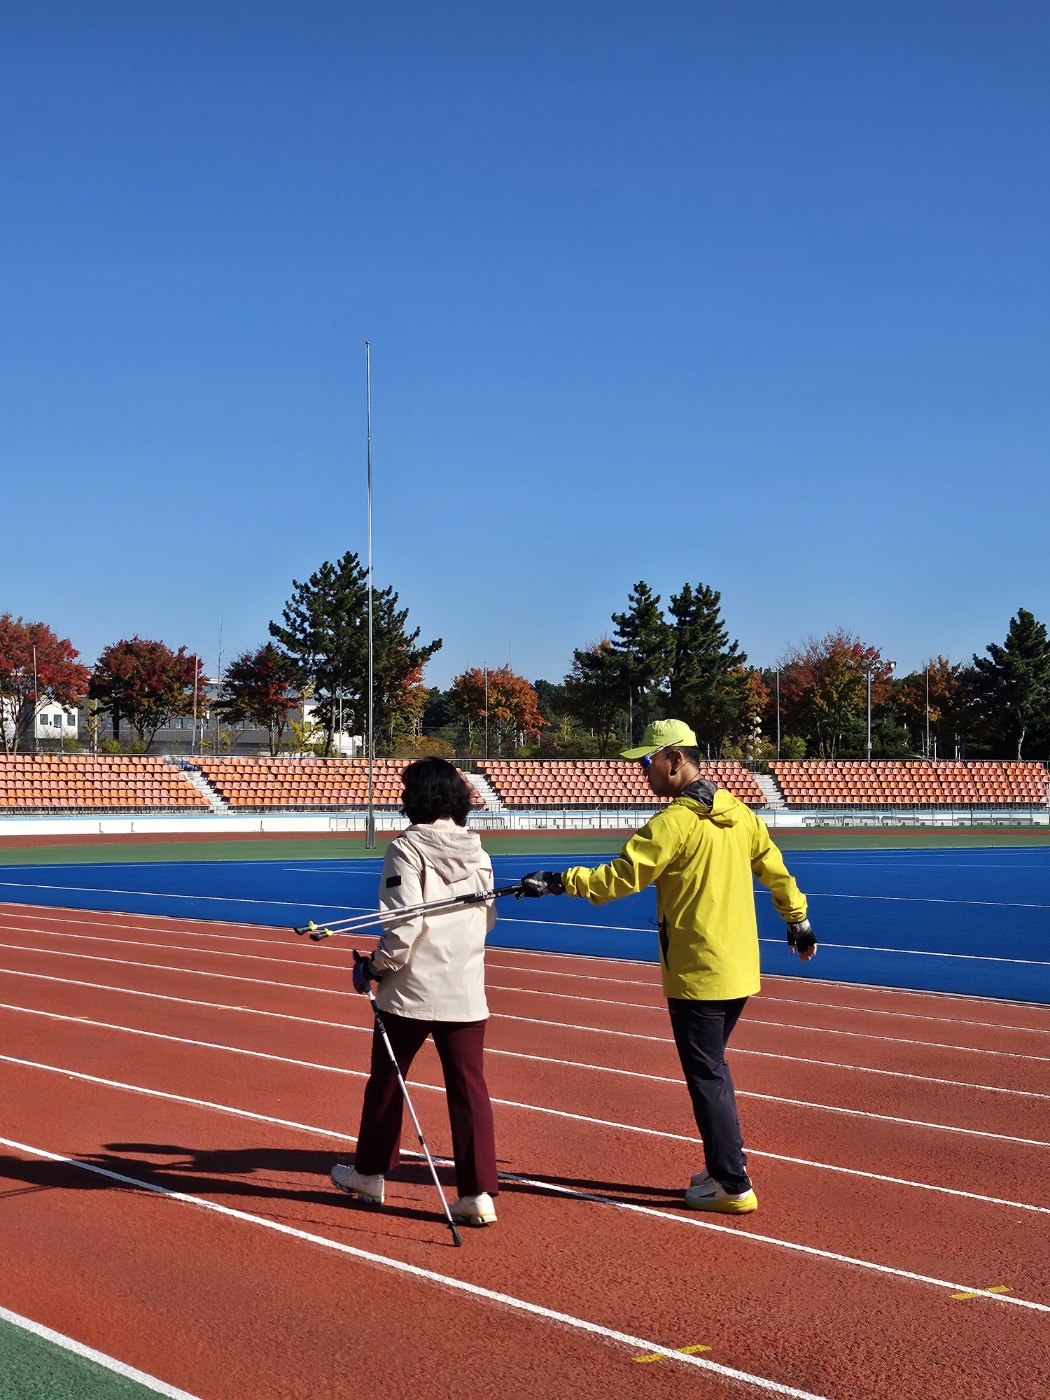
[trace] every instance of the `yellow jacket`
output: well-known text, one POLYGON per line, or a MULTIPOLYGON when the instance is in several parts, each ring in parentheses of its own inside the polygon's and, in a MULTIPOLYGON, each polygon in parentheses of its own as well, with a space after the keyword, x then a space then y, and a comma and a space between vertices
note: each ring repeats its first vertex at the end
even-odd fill
POLYGON ((601 905, 656 884, 663 991, 667 997, 694 1000, 733 999, 752 995, 760 990, 759 953, 752 872, 770 889, 776 909, 789 922, 805 918, 807 905, 762 820, 728 791, 718 789, 710 809, 684 795, 671 802, 630 838, 617 859, 597 868, 573 867, 562 876, 566 893, 601 905))

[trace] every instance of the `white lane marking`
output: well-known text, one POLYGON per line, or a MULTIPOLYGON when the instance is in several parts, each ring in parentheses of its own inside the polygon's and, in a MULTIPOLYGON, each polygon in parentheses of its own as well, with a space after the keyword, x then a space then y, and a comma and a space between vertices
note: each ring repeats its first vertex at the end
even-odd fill
MULTIPOLYGON (((822 939, 819 947, 893 955, 925 957, 1025 966, 1050 967, 1050 961, 1030 959, 1008 958, 986 955, 966 954, 928 950, 845 944, 822 939)), ((780 946, 781 940, 760 937, 759 942, 780 946)))
MULTIPOLYGON (((299 1060, 215 1042, 190 1039, 38 1009, 2 1004, 2 1009, 189 1045, 193 1047, 213 1049, 359 1078, 367 1078, 367 1072, 332 1065, 299 1060)), ((920 1127, 963 1133, 1039 1147, 1050 1147, 1050 1142, 1015 1138, 946 1125, 896 1118, 828 1105, 820 1105, 738 1090, 737 1095, 856 1115, 879 1121, 901 1122, 920 1127)), ((370 1034, 370 1028, 343 1024, 244 1007, 228 1007, 217 1004, 136 992, 90 983, 62 983, 223 1010, 231 1010, 345 1031, 370 1034)), ((942 1187, 829 1164, 808 1162, 802 1164, 831 1171, 930 1190, 996 1204, 1049 1213, 1049 1208, 942 1187)), ((624 1131, 693 1143, 695 1138, 632 1124, 618 1124, 535 1105, 493 1098, 494 1103, 616 1128, 624 1131)), ((487 1047, 487 1053, 510 1058, 535 1059, 592 1071, 613 1073, 673 1084, 681 1084, 677 1079, 579 1062, 551 1060, 518 1052, 487 1047)), ((756 1150, 755 1155, 792 1163, 804 1161, 790 1156, 756 1150)), ((443 1092, 442 1086, 418 1082, 420 1088, 443 1092)), ((37 974, 14 974, 50 981, 62 981, 37 974)), ((524 1021, 528 1024, 563 1024, 531 1021, 527 1018, 504 1018, 524 1021)), ((601 1034, 600 1028, 574 1027, 601 1034)), ((637 1036, 632 1038, 657 1040, 653 1037, 637 1036)), ((611 1032, 622 1036, 630 1033, 611 1032)))
MULTIPOLYGON (((953 1291, 973 1291, 984 1295, 988 1290, 978 1288, 853 1256, 751 1231, 741 1231, 730 1225, 699 1216, 684 1216, 650 1207, 610 1201, 599 1196, 537 1180, 536 1184, 556 1192, 589 1201, 617 1205, 634 1213, 641 1213, 658 1219, 730 1236, 734 1240, 768 1245, 815 1258, 953 1291)), ((101 1079, 52 1066, 40 1064, 29 1067, 60 1074, 112 1088, 147 1094, 152 1092, 139 1087, 101 1079)), ((1042 1313, 1050 1313, 1050 1305, 1019 1297, 1015 1294, 987 1294, 998 1301, 1042 1313)), ((223 1105, 199 1105, 217 1108, 221 1111, 237 1114, 239 1110, 230 1110, 223 1105)), ((150 1184, 134 1178, 126 1178, 132 1183, 153 1189, 150 1184)), ((326 1130, 304 1129, 324 1136, 335 1136, 326 1130)))
POLYGON ((942 1017, 883 1008, 864 1007, 838 1003, 817 1002, 796 998, 780 997, 762 992, 762 1001, 791 1006, 808 1006, 824 1010, 844 1011, 861 1015, 875 1015, 901 1019, 928 1021, 937 1024, 962 1025, 1023 1034, 1050 1034, 1050 1027, 1020 1026, 1004 1023, 991 1023, 950 1016, 942 1017))
MULTIPOLYGON (((98 1175, 127 1186, 276 1232, 287 1237, 332 1250, 348 1256, 490 1302, 642 1351, 657 1353, 671 1360, 798 1400, 826 1400, 820 1396, 692 1354, 683 1353, 636 1336, 599 1325, 578 1317, 551 1309, 505 1293, 495 1291, 394 1258, 377 1254, 270 1219, 234 1209, 206 1199, 175 1191, 72 1158, 0 1137, 0 1144, 35 1158, 59 1163, 98 1175)), ((957 1291, 984 1291, 968 1289, 961 1285, 951 1285, 957 1291)), ((1009 1295, 988 1295, 1004 1299, 1009 1295)))
POLYGON ((190 1393, 172 1386, 127 1364, 82 1343, 66 1335, 0 1306, 0 1320, 125 1378, 155 1393, 166 1397, 170 1400, 198 1400, 190 1393))
POLYGON ((324 995, 346 996, 346 989, 326 989, 303 984, 292 984, 264 979, 157 964, 142 963, 127 959, 30 947, 0 943, 0 948, 28 954, 99 962, 149 970, 168 971, 189 976, 199 976, 213 979, 234 981, 324 995))
MULTIPOLYGON (((780 1029, 861 1038, 897 1045, 910 1045, 1000 1056, 1050 1063, 1050 1058, 976 1047, 960 1046, 896 1037, 882 1037, 859 1032, 765 1021, 749 1015, 741 1023, 742 1030, 754 1024, 780 1029)), ((265 961, 286 966, 295 965, 293 959, 206 948, 186 948, 176 944, 158 944, 118 938, 101 938, 91 935, 9 925, 4 930, 41 934, 48 937, 66 938, 103 943, 110 945, 152 948, 164 951, 184 952, 190 955, 221 956, 243 960, 265 961)), ((490 990, 517 991, 535 995, 548 995, 545 991, 529 988, 510 988, 489 984, 490 990)), ((663 1011, 666 1007, 624 1002, 603 1002, 609 1004, 635 1007, 641 1010, 663 1011)), ((336 969, 320 967, 321 972, 344 972, 350 964, 339 964, 336 969)), ((737 1053, 763 1054, 760 1050, 742 1051, 736 1046, 737 1053)), ((864 1069, 865 1067, 835 1065, 832 1067, 864 1069)), ((901 1077, 925 1079, 921 1076, 908 1075, 901 1072, 901 1077)), ((810 1063, 827 1064, 831 1062, 809 1060, 810 1063)), ((928 1082, 951 1083, 947 1080, 929 1080, 928 1082)), ((884 1070, 871 1070, 872 1073, 892 1073, 884 1070)), ((1027 1092, 1019 1090, 1002 1090, 1002 1092, 1027 1092)), ((197 969, 185 968, 189 973, 197 969)))
MULTIPOLYGON (((302 901, 293 901, 198 894, 160 893, 154 891, 114 889, 98 887, 81 887, 63 884, 58 885, 18 881, 0 881, 0 888, 56 890, 71 893, 112 894, 145 899, 168 899, 215 903, 234 903, 265 907, 282 907, 301 909, 303 905, 302 901)), ((319 905, 313 906, 318 910, 342 911, 344 905, 319 905)))

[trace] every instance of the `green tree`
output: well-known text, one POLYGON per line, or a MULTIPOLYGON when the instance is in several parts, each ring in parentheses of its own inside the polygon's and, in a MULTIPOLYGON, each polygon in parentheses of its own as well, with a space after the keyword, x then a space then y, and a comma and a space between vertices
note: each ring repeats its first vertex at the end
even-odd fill
POLYGON ((1024 608, 1011 619, 1004 645, 988 644, 986 657, 974 656, 976 696, 982 718, 991 742, 1016 750, 1016 758, 1020 760, 1026 740, 1036 745, 1045 753, 1050 735, 1050 644, 1046 627, 1024 608))
POLYGON ((624 716, 624 698, 620 660, 608 639, 603 639, 587 648, 574 650, 572 670, 565 678, 565 706, 568 713, 595 736, 599 757, 606 758, 610 741, 615 738, 624 716))
POLYGON ((27 732, 31 732, 38 704, 42 701, 52 701, 70 709, 75 708, 87 691, 90 674, 87 668, 76 661, 78 654, 68 639, 60 639, 46 624, 39 622, 28 623, 9 614, 0 615, 0 740, 6 753, 18 752, 20 738, 27 732))
POLYGON ((233 660, 224 674, 216 708, 221 718, 229 723, 247 721, 267 731, 270 755, 277 755, 290 712, 300 702, 293 692, 296 669, 293 660, 270 642, 254 650, 247 650, 233 660))
POLYGON ((753 730, 755 713, 761 713, 761 701, 746 665, 747 658, 736 641, 731 641, 720 614, 721 593, 701 583, 694 589, 686 582, 679 594, 671 596, 669 610, 674 619, 670 665, 666 694, 666 712, 691 724, 701 745, 717 747, 724 742, 738 740, 753 730))
POLYGON ((670 630, 660 607, 660 596, 654 595, 645 581, 638 581, 629 595, 627 611, 611 615, 614 626, 611 648, 619 684, 621 708, 628 710, 628 743, 633 744, 636 733, 661 712, 661 688, 667 676, 670 652, 670 630))
POLYGON ((182 645, 176 652, 160 641, 136 637, 109 645, 100 653, 91 676, 89 694, 98 704, 98 708, 111 716, 114 737, 118 742, 121 721, 126 720, 133 726, 146 752, 151 747, 157 731, 174 717, 191 714, 193 710, 193 691, 197 662, 182 645))
MULTIPOLYGON (((293 595, 282 611, 283 623, 270 622, 269 632, 293 661, 297 684, 312 688, 317 718, 325 733, 324 753, 329 754, 341 711, 343 732, 364 733, 368 706, 368 635, 367 574, 356 554, 349 552, 334 564, 325 561, 305 583, 293 580, 293 595)), ((398 594, 390 586, 373 592, 374 681, 373 696, 375 735, 386 733, 391 741, 414 726, 422 668, 442 644, 440 639, 420 646, 418 628, 407 632, 408 609, 398 608, 398 594)))
POLYGON ((960 663, 953 663, 946 657, 938 656, 930 659, 925 667, 902 678, 895 686, 894 701, 911 733, 913 749, 930 758, 952 756, 957 746, 968 738, 972 727, 975 670, 960 663), (927 753, 927 721, 930 739, 927 753))

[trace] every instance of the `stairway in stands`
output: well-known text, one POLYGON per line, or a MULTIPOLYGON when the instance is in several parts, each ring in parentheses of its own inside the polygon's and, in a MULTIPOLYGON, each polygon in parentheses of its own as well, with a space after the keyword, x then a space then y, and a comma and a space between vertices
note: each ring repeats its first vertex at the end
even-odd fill
POLYGON ((766 798, 766 806, 772 810, 786 810, 786 804, 776 783, 772 777, 755 773, 754 778, 766 798))
POLYGON ((188 781, 202 793, 207 800, 213 812, 225 813, 230 811, 229 805, 207 781, 199 769, 195 767, 188 767, 181 770, 188 781))
POLYGON ((504 804, 500 799, 494 788, 485 776, 479 773, 464 772, 462 775, 478 792, 483 799, 486 811, 497 812, 504 810, 504 804))

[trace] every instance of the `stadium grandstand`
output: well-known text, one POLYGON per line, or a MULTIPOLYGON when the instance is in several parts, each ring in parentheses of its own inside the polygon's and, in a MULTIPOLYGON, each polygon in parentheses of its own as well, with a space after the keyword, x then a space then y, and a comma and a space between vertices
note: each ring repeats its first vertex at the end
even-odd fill
POLYGON ((978 760, 974 761, 773 761, 769 767, 786 806, 795 809, 964 808, 1047 808, 1048 770, 1039 762, 978 760))
MULTIPOLYGON (((536 761, 487 760, 477 763, 478 770, 485 777, 503 806, 534 810, 552 807, 560 810, 598 807, 651 810, 664 802, 652 796, 640 765, 622 760, 536 761)), ((750 771, 739 762, 715 761, 703 765, 704 775, 730 791, 742 801, 753 807, 765 806, 766 797, 750 771)))
POLYGON ((208 798, 188 780, 179 768, 156 756, 80 756, 7 755, 0 757, 0 812, 24 814, 119 812, 191 812, 211 810, 208 798))
MULTIPOLYGON (((214 791, 230 810, 254 812, 275 810, 306 811, 327 808, 365 808, 368 794, 368 765, 366 760, 261 758, 228 757, 224 758, 198 758, 191 761, 214 791)), ((378 758, 373 762, 373 804, 376 809, 399 809, 402 789, 401 776, 408 760, 378 758)), ((483 798, 472 785, 473 802, 483 806, 483 798)))

